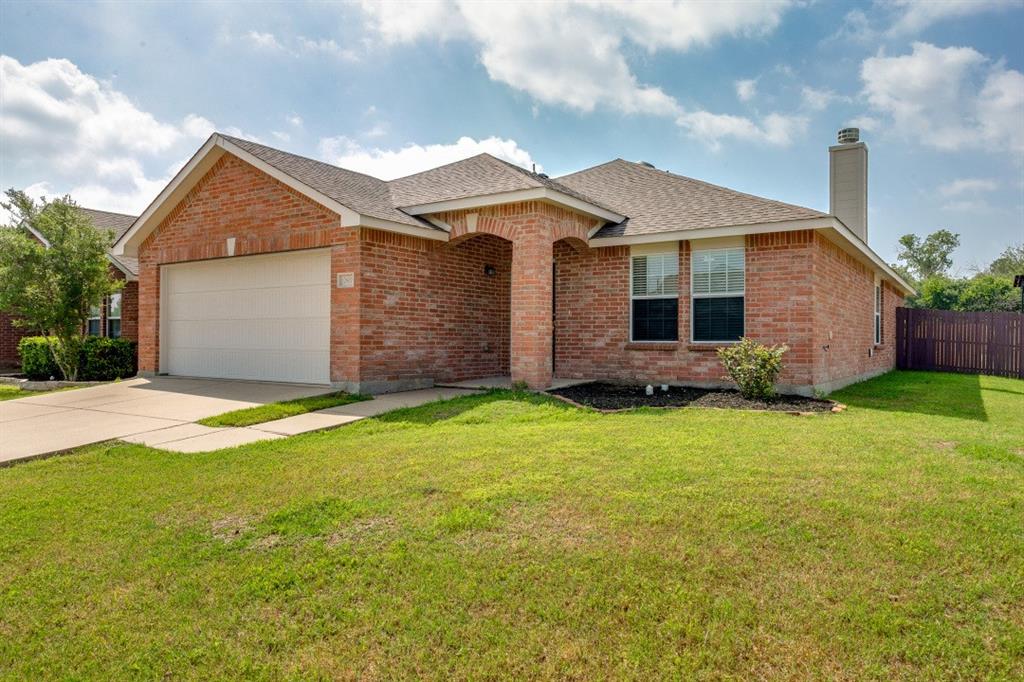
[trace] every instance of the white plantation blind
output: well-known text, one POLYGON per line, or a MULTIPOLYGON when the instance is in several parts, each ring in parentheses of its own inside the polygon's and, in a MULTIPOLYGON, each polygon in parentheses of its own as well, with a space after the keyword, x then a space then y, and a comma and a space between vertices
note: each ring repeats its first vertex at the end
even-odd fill
POLYGON ((692 295, 740 295, 744 293, 745 285, 745 264, 743 247, 692 252, 692 295))
POLYGON ((670 297, 678 295, 678 252, 632 256, 632 297, 670 297))

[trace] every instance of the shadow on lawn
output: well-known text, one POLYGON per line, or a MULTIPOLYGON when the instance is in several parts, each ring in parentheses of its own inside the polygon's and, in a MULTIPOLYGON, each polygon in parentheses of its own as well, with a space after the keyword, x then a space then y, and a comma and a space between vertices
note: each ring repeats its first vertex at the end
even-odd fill
MULTIPOLYGON (((388 423, 403 423, 427 425, 463 416, 475 409, 501 402, 507 402, 519 404, 542 405, 568 411, 578 409, 559 400, 532 392, 504 390, 491 390, 485 393, 462 397, 440 400, 416 407, 399 409, 375 417, 376 421, 388 423)), ((481 418, 481 422, 493 420, 493 415, 481 418)))
POLYGON ((840 390, 829 397, 852 407, 888 411, 914 413, 981 421, 989 421, 982 398, 982 390, 1002 390, 998 389, 982 389, 979 375, 899 370, 840 390))

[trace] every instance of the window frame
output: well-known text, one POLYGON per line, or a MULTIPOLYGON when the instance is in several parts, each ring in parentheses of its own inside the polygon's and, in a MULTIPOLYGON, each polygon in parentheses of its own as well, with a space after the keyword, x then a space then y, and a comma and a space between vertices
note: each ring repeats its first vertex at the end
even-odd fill
POLYGON ((103 318, 102 305, 90 306, 89 315, 86 320, 86 335, 89 336, 103 337, 103 318), (96 320, 96 333, 94 334, 91 329, 91 323, 96 320), (95 310, 95 316, 93 313, 95 310))
POLYGON ((874 301, 873 332, 874 345, 878 346, 882 345, 884 339, 883 320, 883 288, 881 279, 876 276, 874 283, 874 288, 873 297, 874 301))
POLYGON ((629 343, 650 344, 661 344, 678 343, 680 334, 678 329, 679 309, 679 261, 680 253, 678 243, 675 243, 675 250, 669 249, 638 253, 629 253, 629 276, 628 280, 629 302, 628 339, 629 343), (634 338, 634 300, 676 300, 676 331, 674 339, 666 340, 638 339, 634 338), (676 269, 676 291, 674 295, 659 294, 655 295, 634 295, 634 259, 639 258, 647 258, 651 256, 672 256, 675 255, 676 269))
POLYGON ((690 315, 690 343, 697 345, 703 344, 708 345, 734 344, 739 342, 739 339, 722 340, 695 340, 695 300, 699 299, 722 298, 743 298, 743 331, 740 336, 744 336, 746 332, 746 284, 747 280, 746 265, 746 245, 735 245, 733 246, 722 246, 707 248, 692 248, 690 256, 690 315), (695 274, 694 261, 698 254, 706 254, 716 252, 728 252, 730 251, 739 251, 743 259, 743 288, 741 292, 707 293, 696 293, 694 278, 695 274))
POLYGON ((106 300, 106 306, 105 335, 109 338, 120 338, 121 334, 121 324, 123 312, 121 308, 123 305, 123 298, 121 292, 109 295, 106 300), (111 313, 113 307, 112 303, 116 296, 118 300, 118 313, 115 318, 111 313), (118 322, 118 332, 115 337, 111 332, 111 323, 114 319, 118 322))

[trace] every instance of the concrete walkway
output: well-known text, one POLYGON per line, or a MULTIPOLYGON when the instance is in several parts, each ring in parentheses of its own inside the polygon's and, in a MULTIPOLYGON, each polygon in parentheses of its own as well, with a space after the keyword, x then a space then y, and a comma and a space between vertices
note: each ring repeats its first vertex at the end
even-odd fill
POLYGON ((157 431, 165 438, 191 432, 200 427, 192 422, 205 417, 263 404, 321 394, 331 390, 326 386, 303 385, 171 377, 139 378, 84 388, 0 401, 0 464, 64 451, 92 443, 157 431))
POLYGON ((85 445, 115 439, 180 452, 203 452, 339 426, 403 407, 413 407, 432 401, 471 394, 476 391, 451 388, 437 388, 383 395, 371 400, 300 415, 243 428, 213 428, 194 423, 200 419, 240 409, 331 392, 328 386, 284 384, 170 377, 134 379, 74 390, 37 395, 0 402, 0 465, 66 451, 85 445))
POLYGON ((477 391, 452 388, 432 388, 377 396, 371 400, 330 408, 245 427, 214 428, 192 423, 145 432, 121 438, 126 441, 177 452, 189 453, 210 451, 259 441, 276 439, 308 432, 333 428, 402 408, 415 407, 434 401, 470 395, 477 391))

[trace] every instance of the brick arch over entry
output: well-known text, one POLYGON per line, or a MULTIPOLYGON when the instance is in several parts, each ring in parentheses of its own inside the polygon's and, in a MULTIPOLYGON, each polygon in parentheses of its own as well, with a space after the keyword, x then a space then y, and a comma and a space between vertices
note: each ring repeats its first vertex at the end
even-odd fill
POLYGON ((442 213, 433 216, 451 227, 451 239, 457 241, 471 234, 490 234, 512 242, 510 313, 510 368, 513 381, 523 381, 533 388, 547 388, 553 377, 553 274, 552 270, 554 243, 566 240, 576 248, 585 248, 590 232, 600 225, 598 220, 570 210, 540 201, 529 201, 442 213))

